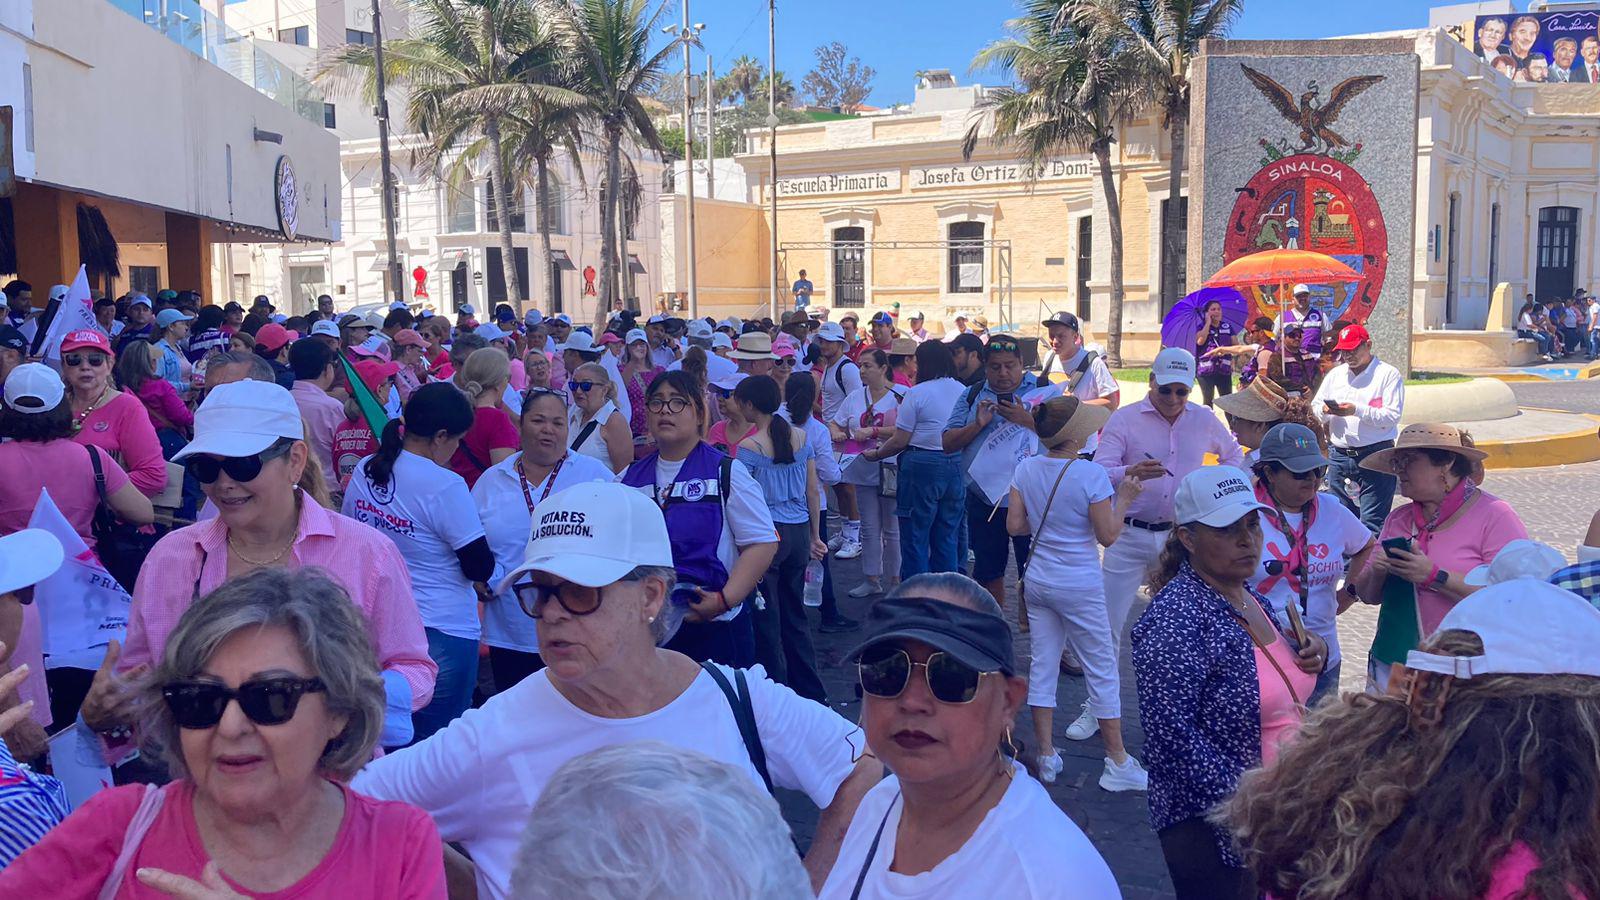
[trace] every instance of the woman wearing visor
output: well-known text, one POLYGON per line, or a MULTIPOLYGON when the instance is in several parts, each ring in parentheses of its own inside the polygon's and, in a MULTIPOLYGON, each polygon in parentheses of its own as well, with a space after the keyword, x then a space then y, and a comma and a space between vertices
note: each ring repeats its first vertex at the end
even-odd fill
POLYGON ((371 762, 351 786, 370 797, 408 802, 430 812, 445 842, 460 843, 471 857, 480 898, 506 898, 517 895, 511 876, 527 814, 559 768, 578 755, 603 747, 639 741, 657 741, 698 752, 734 766, 756 781, 803 792, 822 810, 806 864, 816 884, 827 871, 862 793, 878 778, 882 768, 864 752, 859 730, 832 710, 805 699, 757 671, 702 664, 662 646, 683 612, 670 600, 675 580, 673 544, 660 508, 644 492, 619 484, 587 483, 554 494, 536 505, 526 558, 502 579, 537 626, 540 654, 546 666, 417 745, 371 762), (732 694, 753 718, 754 734, 748 744, 741 735, 732 694))
POLYGON ((988 591, 962 574, 915 575, 871 607, 866 625, 870 635, 848 658, 857 663, 863 698, 861 717, 868 744, 891 773, 863 798, 820 897, 824 900, 992 897, 1118 899, 1122 894, 1104 861, 1086 837, 1017 761, 998 748, 1015 750, 1010 730, 1028 691, 1014 656, 1010 627, 988 591))
POLYGON ((180 616, 194 601, 229 580, 260 569, 322 567, 338 582, 361 612, 378 657, 389 703, 382 743, 390 747, 410 739, 410 714, 431 699, 437 669, 430 657, 406 565, 395 545, 373 528, 337 514, 306 498, 296 484, 309 459, 299 409, 288 391, 270 382, 244 381, 215 387, 197 411, 195 439, 177 455, 218 510, 218 517, 170 532, 153 547, 132 596, 126 643, 119 656, 115 641, 109 650, 117 675, 107 665, 98 674, 83 707, 83 719, 96 731, 113 732, 131 721, 132 691, 125 679, 159 662, 180 616))

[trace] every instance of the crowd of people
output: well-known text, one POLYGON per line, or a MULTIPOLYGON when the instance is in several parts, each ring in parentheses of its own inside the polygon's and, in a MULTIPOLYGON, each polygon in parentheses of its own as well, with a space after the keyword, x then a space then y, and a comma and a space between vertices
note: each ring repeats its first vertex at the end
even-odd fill
POLYGON ((34 355, 25 296, 7 287, 12 319, 0 334, 0 883, 3 897, 760 897, 764 898, 1120 897, 1102 854, 1047 791, 1067 767, 1061 747, 1099 737, 1099 790, 1148 793, 1149 817, 1178 897, 1600 897, 1593 810, 1600 801, 1600 514, 1575 564, 1531 540, 1513 507, 1482 489, 1484 454, 1468 434, 1441 422, 1400 426, 1405 384, 1360 325, 1328 323, 1299 289, 1295 305, 1237 335, 1212 309, 1194 345, 1162 349, 1138 398, 1124 391, 1070 312, 1038 323, 1051 358, 1036 372, 1018 336, 962 319, 940 340, 919 317, 795 309, 773 321, 614 314, 601 326, 499 306, 481 324, 469 305, 450 318, 404 307, 341 316, 326 296, 306 315, 281 316, 268 298, 219 308, 177 291, 97 303, 97 323, 34 355), (1363 692, 1342 691, 1338 615, 1361 603, 1380 607, 1363 692), (848 634, 860 720, 839 714, 816 634, 848 634), (779 787, 817 808, 810 841, 794 840, 774 798, 779 787), (1061 673, 1082 675, 1088 701, 1057 721, 1061 673), (835 593, 836 566, 860 567, 849 618, 835 593), (101 784, 66 776, 67 759, 105 771, 101 784), (1139 706, 1123 709, 1124 659, 1130 661, 1139 706))

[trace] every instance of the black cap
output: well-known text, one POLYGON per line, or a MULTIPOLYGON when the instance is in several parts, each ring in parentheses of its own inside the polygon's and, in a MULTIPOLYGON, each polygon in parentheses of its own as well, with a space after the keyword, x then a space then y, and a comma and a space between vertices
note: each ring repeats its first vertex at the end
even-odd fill
POLYGON ((1009 675, 1017 673, 1011 629, 1001 616, 929 598, 901 597, 877 601, 871 608, 866 624, 867 637, 847 655, 846 661, 857 661, 864 651, 875 645, 904 639, 915 640, 947 653, 963 663, 980 671, 1000 671, 1009 675))
POLYGON ((952 350, 958 348, 971 352, 983 353, 984 349, 984 343, 979 337, 969 332, 963 332, 958 335, 950 342, 952 350))
POLYGON ((1081 332, 1079 319, 1073 314, 1069 312, 1063 311, 1055 314, 1041 323, 1042 326, 1047 328, 1051 325, 1062 325, 1081 332))
POLYGON ((14 350, 26 353, 29 346, 29 342, 18 329, 9 325, 0 325, 0 348, 14 350))

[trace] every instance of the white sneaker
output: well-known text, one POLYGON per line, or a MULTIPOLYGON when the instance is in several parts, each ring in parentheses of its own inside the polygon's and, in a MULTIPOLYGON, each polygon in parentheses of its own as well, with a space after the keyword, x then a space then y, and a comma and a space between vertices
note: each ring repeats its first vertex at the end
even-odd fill
POLYGON ((836 533, 830 537, 827 543, 827 548, 830 553, 837 551, 844 543, 845 539, 843 533, 836 533))
POLYGON ((1088 704, 1084 703, 1081 714, 1066 730, 1066 737, 1071 740, 1078 741, 1086 740, 1098 733, 1099 728, 1098 719, 1091 714, 1088 704))
POLYGON ((848 596, 852 598, 859 599, 882 593, 882 588, 876 581, 869 579, 864 581, 848 592, 848 596))
POLYGON ((1052 747, 1052 756, 1040 756, 1036 759, 1039 780, 1043 783, 1048 784, 1054 783, 1064 767, 1064 763, 1059 753, 1052 747))
POLYGON ((853 559, 859 557, 863 551, 863 547, 860 542, 850 541, 844 541, 834 553, 835 558, 843 560, 853 559))
POLYGON ((1148 774, 1136 758, 1130 754, 1122 765, 1118 765, 1108 757, 1104 760, 1104 769, 1099 781, 1100 788, 1109 792, 1136 791, 1148 791, 1148 774))

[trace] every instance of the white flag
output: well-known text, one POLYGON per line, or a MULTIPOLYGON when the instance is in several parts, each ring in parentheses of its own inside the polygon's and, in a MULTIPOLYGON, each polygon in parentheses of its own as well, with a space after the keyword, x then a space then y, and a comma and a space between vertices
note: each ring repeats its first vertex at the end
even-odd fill
POLYGON ((80 265, 80 269, 52 320, 41 350, 44 359, 59 359, 59 349, 65 336, 71 332, 83 329, 92 329, 104 331, 95 319, 91 294, 85 266, 80 265))
POLYGON ((46 530, 57 538, 63 547, 65 560, 56 573, 35 585, 34 596, 42 625, 43 649, 52 667, 61 664, 96 669, 107 645, 111 639, 124 640, 131 601, 130 596, 110 574, 61 512, 46 489, 42 489, 28 527, 46 530))

